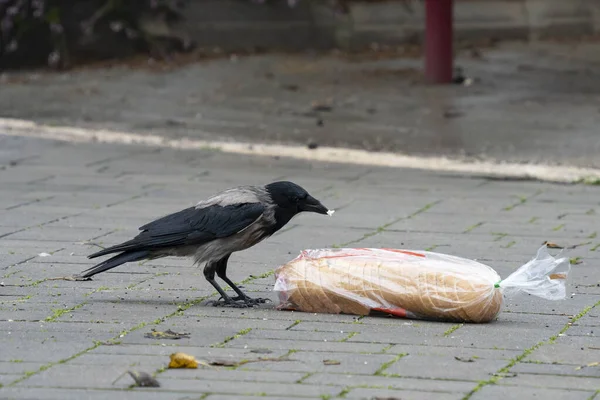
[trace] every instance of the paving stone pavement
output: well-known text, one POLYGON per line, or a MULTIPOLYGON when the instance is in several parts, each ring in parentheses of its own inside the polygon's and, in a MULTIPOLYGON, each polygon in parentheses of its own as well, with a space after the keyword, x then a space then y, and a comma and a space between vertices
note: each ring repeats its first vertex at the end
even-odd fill
POLYGON ((317 163, 273 158, 250 158, 210 151, 178 151, 145 147, 65 143, 0 135, 0 385, 1 399, 291 399, 364 399, 379 398, 414 399, 594 399, 600 391, 600 336, 600 240, 597 236, 600 187, 489 180, 416 171, 317 163), (524 296, 508 298, 496 322, 479 325, 439 323, 398 319, 275 311, 272 271, 305 248, 332 246, 389 246, 413 249, 429 249, 484 261, 504 276, 532 258, 544 239, 566 245, 588 243, 570 251, 581 263, 573 265, 566 301, 551 302, 524 296), (298 182, 337 212, 332 219, 316 215, 299 215, 279 234, 231 259, 231 277, 256 295, 272 298, 274 302, 254 309, 219 309, 206 304, 216 294, 189 260, 168 259, 123 266, 84 283, 47 279, 77 273, 94 263, 85 257, 100 246, 112 245, 136 233, 138 225, 191 204, 221 189, 240 184, 260 184, 283 178, 298 182), (171 352, 183 351, 203 360, 256 361, 236 367, 201 367, 195 370, 166 370, 171 352), (161 388, 133 388, 130 376, 118 377, 130 368, 156 374, 161 388), (143 337, 153 329, 191 333, 181 340, 156 340, 143 337), (325 366, 324 359, 340 362, 325 366))

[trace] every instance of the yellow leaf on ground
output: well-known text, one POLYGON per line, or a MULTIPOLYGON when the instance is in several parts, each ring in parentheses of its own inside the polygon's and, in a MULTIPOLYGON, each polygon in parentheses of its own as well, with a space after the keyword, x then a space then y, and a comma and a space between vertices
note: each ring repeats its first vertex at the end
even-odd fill
POLYGON ((174 353, 170 355, 170 362, 168 366, 170 368, 189 368, 194 369, 198 367, 198 362, 195 357, 184 353, 178 352, 180 353, 174 353))

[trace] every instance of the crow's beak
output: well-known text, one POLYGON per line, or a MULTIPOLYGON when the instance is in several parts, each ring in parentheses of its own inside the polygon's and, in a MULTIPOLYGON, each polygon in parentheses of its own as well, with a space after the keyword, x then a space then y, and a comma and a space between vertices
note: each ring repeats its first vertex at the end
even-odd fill
POLYGON ((309 195, 306 199, 299 207, 301 211, 313 212, 326 215, 331 214, 327 207, 321 204, 321 202, 309 195))

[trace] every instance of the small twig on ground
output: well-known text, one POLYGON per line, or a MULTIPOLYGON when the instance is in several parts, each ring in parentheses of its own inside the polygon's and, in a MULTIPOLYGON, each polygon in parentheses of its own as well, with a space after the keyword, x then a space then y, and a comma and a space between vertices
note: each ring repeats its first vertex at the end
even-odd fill
POLYGON ((575 248, 587 245, 592 244, 592 242, 586 242, 573 245, 569 246, 563 246, 553 242, 545 241, 542 244, 547 246, 548 248, 559 249, 575 249, 575 248))
POLYGON ((52 278, 48 278, 45 280, 57 280, 76 281, 90 281, 92 280, 91 277, 84 278, 76 275, 71 275, 73 276, 58 277, 52 278))

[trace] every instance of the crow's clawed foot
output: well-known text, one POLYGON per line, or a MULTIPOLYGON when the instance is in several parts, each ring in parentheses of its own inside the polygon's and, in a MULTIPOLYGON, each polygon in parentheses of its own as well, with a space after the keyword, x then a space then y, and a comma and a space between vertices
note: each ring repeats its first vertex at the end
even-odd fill
POLYGON ((237 296, 224 301, 222 295, 218 300, 209 302, 208 304, 211 304, 216 307, 221 306, 221 307, 244 308, 252 307, 261 304, 268 302, 272 302, 272 299, 262 298, 251 298, 247 296, 237 296))
POLYGON ((268 302, 271 302, 271 299, 263 298, 254 298, 238 296, 233 298, 232 299, 232 300, 237 301, 242 301, 247 304, 252 305, 256 305, 268 302))
POLYGON ((230 301, 221 300, 213 301, 208 302, 207 304, 211 304, 215 307, 221 307, 240 308, 246 308, 251 307, 254 305, 243 302, 237 302, 232 300, 234 299, 230 299, 230 301))

